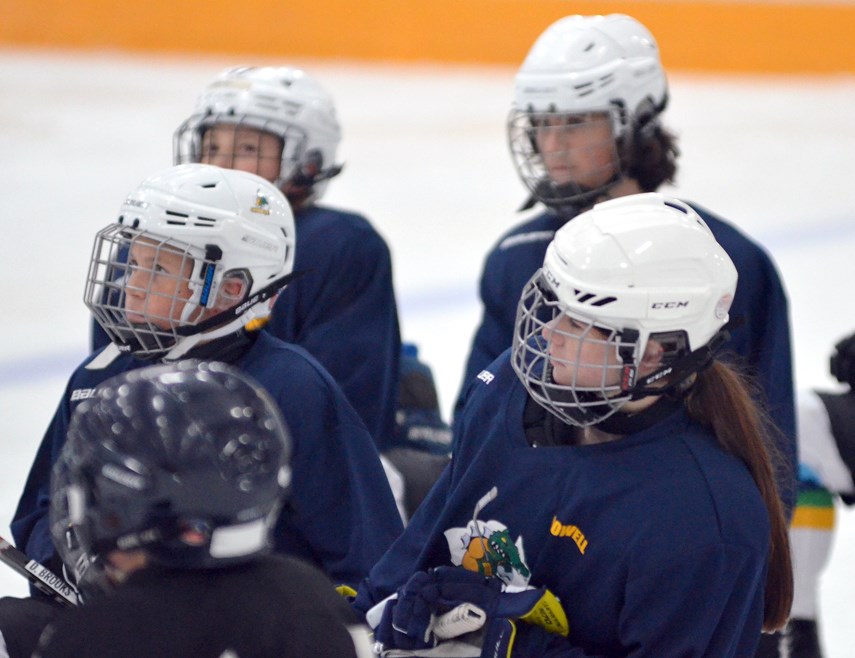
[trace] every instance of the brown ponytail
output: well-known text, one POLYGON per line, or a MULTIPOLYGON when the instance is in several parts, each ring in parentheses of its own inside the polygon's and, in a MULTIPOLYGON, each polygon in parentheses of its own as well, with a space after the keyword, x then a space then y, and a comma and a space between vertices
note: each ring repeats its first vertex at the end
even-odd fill
POLYGON ((729 366, 717 361, 698 375, 695 384, 687 397, 688 412, 693 419, 711 428, 719 442, 726 451, 740 458, 749 468, 767 508, 771 527, 769 565, 766 581, 763 630, 769 633, 784 627, 789 615, 793 597, 793 575, 787 524, 775 477, 772 459, 777 455, 764 439, 774 425, 766 420, 765 415, 752 397, 744 378, 729 366))

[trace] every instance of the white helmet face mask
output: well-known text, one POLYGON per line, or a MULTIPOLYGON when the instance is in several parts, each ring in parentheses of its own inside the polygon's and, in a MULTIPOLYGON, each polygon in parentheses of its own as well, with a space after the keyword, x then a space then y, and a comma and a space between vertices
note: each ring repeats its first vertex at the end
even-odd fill
POLYGON ((516 77, 514 103, 508 121, 509 146, 519 175, 534 197, 551 207, 583 209, 591 204, 622 178, 631 144, 637 132, 655 125, 667 102, 667 84, 655 40, 646 28, 631 17, 616 14, 596 17, 572 16, 559 20, 548 28, 533 45, 516 77))
MULTIPOLYGON (((336 164, 336 154, 341 138, 341 132, 332 98, 306 71, 289 67, 239 67, 226 70, 207 87, 199 98, 193 113, 175 132, 173 147, 175 164, 202 162, 252 171, 265 177, 287 193, 294 188, 304 188, 314 201, 321 197, 329 179, 341 172, 341 166, 336 164), (246 128, 276 138, 276 163, 259 161, 251 165, 252 145, 247 143, 246 128), (220 143, 213 145, 210 130, 217 128, 220 143), (242 140, 243 150, 235 150, 232 145, 242 140)), ((265 149, 267 155, 273 150, 272 146, 265 149)), ((262 152, 260 143, 256 153, 262 152)), ((258 141, 265 137, 256 135, 258 141)))
POLYGON ((290 207, 281 193, 270 183, 252 174, 205 165, 182 165, 148 178, 125 200, 116 222, 101 230, 96 236, 83 300, 115 345, 142 358, 179 358, 196 343, 230 333, 269 313, 269 300, 286 285, 294 265, 294 223, 290 207))
POLYGON ((512 366, 533 399, 564 422, 581 427, 598 424, 618 411, 630 400, 662 393, 704 367, 722 340, 737 280, 736 268, 698 215, 684 203, 656 194, 631 195, 600 204, 560 228, 548 249, 543 265, 526 286, 519 302, 512 354, 512 366), (643 364, 646 350, 661 357, 653 365, 643 364))
POLYGON ((536 198, 550 207, 580 209, 590 204, 623 176, 622 165, 614 130, 616 109, 595 112, 579 113, 512 111, 509 120, 509 135, 511 150, 518 173, 536 198))

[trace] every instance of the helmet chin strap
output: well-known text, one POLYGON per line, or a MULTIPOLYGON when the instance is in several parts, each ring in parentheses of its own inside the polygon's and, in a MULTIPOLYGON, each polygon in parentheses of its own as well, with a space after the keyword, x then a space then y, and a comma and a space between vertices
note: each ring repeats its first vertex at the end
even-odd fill
MULTIPOLYGON (((742 318, 738 317, 725 324, 707 344, 673 361, 669 364, 642 378, 638 383, 635 378, 636 367, 632 358, 633 348, 627 344, 619 348, 619 354, 625 364, 621 389, 631 393, 630 401, 650 396, 660 397, 655 403, 636 413, 629 413, 621 409, 595 425, 599 429, 611 434, 626 435, 641 431, 653 425, 678 410, 683 404, 683 398, 692 386, 686 387, 682 384, 694 374, 703 371, 713 362, 716 352, 723 343, 730 339, 730 330, 742 323, 742 318), (667 376, 669 384, 659 387, 653 385, 667 376)), ((634 330, 624 330, 623 335, 628 343, 637 339, 638 332, 634 330)))
POLYGON ((316 196, 315 185, 331 179, 340 174, 344 166, 344 164, 332 166, 313 173, 306 165, 301 165, 291 177, 286 179, 279 178, 274 184, 285 194, 292 206, 296 208, 306 206, 312 203, 316 196))
POLYGON ((209 341, 235 332, 260 315, 257 311, 265 305, 258 304, 239 317, 228 323, 210 331, 191 335, 180 339, 161 359, 164 363, 173 362, 179 360, 193 348, 200 343, 209 341))
POLYGON ((180 328, 175 332, 182 336, 170 350, 161 358, 165 362, 174 361, 181 358, 196 345, 203 341, 209 341, 235 332, 257 318, 267 315, 267 302, 277 294, 290 282, 305 273, 305 270, 291 273, 277 279, 251 295, 247 299, 212 316, 195 325, 180 328), (230 316, 234 318, 227 321, 230 316))
POLYGON ((536 187, 536 191, 530 194, 526 201, 516 211, 523 212, 532 208, 539 202, 541 202, 560 216, 567 217, 571 219, 584 210, 607 197, 609 191, 621 182, 624 178, 621 172, 617 172, 611 180, 595 189, 586 188, 572 183, 556 185, 546 176, 536 187), (566 190, 567 196, 573 196, 573 201, 560 202, 560 200, 566 190), (578 190, 578 194, 569 194, 574 190, 578 190), (550 200, 552 196, 556 200, 550 200))
MULTIPOLYGON (((630 400, 637 400, 648 396, 672 394, 678 392, 683 382, 692 375, 706 369, 713 361, 718 350, 731 336, 731 331, 742 324, 743 320, 740 316, 732 319, 727 323, 703 346, 673 360, 668 364, 641 378, 637 378, 637 368, 628 347, 619 349, 619 354, 624 362, 624 369, 621 389, 632 394, 630 400), (662 387, 656 384, 666 378, 668 383, 662 387)), ((624 331, 624 335, 628 340, 632 338, 624 331)), ((628 331, 638 334, 635 330, 628 331)))

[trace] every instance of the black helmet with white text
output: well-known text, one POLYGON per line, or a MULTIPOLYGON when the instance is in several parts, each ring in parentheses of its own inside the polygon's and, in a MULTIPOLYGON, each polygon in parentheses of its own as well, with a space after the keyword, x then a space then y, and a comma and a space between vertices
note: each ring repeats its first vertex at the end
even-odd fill
POLYGON ((114 550, 143 549, 156 564, 186 568, 212 568, 245 561, 270 549, 269 534, 289 491, 291 438, 276 404, 256 382, 227 364, 189 360, 134 370, 111 378, 98 387, 94 396, 78 405, 70 422, 67 441, 55 467, 65 475, 54 484, 52 514, 67 517, 50 519, 56 542, 63 542, 70 524, 84 553, 96 559, 114 550))

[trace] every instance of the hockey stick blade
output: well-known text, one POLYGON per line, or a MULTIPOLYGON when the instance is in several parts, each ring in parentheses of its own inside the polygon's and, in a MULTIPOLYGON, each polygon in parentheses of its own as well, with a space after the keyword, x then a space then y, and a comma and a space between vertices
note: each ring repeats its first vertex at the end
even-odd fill
POLYGON ((30 560, 25 554, 16 548, 5 539, 0 536, 0 560, 27 579, 41 591, 50 596, 60 603, 66 605, 76 605, 78 601, 77 596, 73 589, 67 584, 65 580, 34 560, 30 560))

